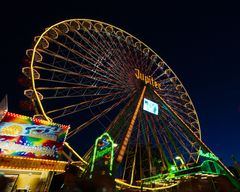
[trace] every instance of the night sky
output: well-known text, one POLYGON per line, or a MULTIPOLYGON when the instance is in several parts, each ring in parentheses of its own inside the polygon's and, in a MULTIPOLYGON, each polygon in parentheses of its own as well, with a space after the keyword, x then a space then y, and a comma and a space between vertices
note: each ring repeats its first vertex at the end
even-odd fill
POLYGON ((99 20, 113 25, 123 29, 135 36, 145 43, 163 58, 178 76, 187 90, 194 104, 198 114, 201 126, 203 140, 227 165, 231 165, 231 155, 234 154, 240 161, 240 58, 240 13, 237 8, 239 6, 230 3, 224 4, 215 3, 207 4, 174 3, 173 1, 167 3, 153 3, 156 1, 136 1, 129 4, 130 1, 114 1, 108 2, 107 1, 89 1, 85 2, 81 1, 69 1, 52 3, 36 2, 32 5, 20 2, 14 5, 9 2, 2 6, 1 19, 1 44, 0 95, 1 99, 7 93, 9 97, 9 111, 18 113, 29 114, 19 107, 19 103, 23 98, 23 87, 19 85, 18 79, 21 75, 21 68, 24 61, 26 49, 31 47, 34 36, 39 35, 43 32, 45 28, 63 20, 74 18, 86 18, 99 20))

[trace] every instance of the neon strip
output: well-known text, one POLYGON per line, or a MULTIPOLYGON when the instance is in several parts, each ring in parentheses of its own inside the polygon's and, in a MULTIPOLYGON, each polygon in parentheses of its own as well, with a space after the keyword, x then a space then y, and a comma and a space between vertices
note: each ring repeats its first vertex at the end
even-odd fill
POLYGON ((118 163, 121 163, 126 150, 126 148, 128 144, 129 140, 131 136, 132 131, 136 118, 140 108, 143 98, 146 88, 146 86, 144 86, 144 87, 139 100, 135 111, 133 115, 132 119, 130 123, 130 125, 127 131, 127 132, 120 149, 118 155, 117 159, 116 159, 118 163))

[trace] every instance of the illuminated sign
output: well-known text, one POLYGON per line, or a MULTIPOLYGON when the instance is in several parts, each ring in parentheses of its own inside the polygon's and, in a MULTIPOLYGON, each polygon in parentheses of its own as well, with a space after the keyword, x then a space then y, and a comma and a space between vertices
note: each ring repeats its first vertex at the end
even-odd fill
POLYGON ((45 159, 57 159, 59 156, 59 154, 62 150, 63 146, 69 126, 62 125, 48 122, 43 120, 38 119, 7 112, 6 114, 0 123, 0 155, 20 156, 31 157, 45 159))
POLYGON ((96 155, 96 159, 103 157, 105 155, 110 153, 112 149, 112 145, 111 142, 107 141, 110 140, 106 137, 102 138, 104 139, 99 140, 97 146, 98 146, 97 149, 96 155))
POLYGON ((106 148, 104 150, 98 151, 97 150, 96 159, 102 158, 104 155, 107 155, 111 153, 111 147, 106 148))
POLYGON ((144 110, 156 115, 158 115, 158 104, 149 100, 145 98, 144 97, 143 110, 144 110))
POLYGON ((139 69, 135 69, 135 74, 136 78, 141 80, 145 82, 145 84, 149 84, 158 89, 161 89, 161 84, 154 80, 152 76, 148 76, 143 73, 141 73, 139 69))
POLYGON ((213 153, 206 152, 205 154, 200 148, 199 153, 200 156, 209 158, 210 159, 217 160, 220 158, 216 157, 213 153))
POLYGON ((94 171, 98 173, 101 172, 102 175, 107 174, 107 173, 111 175, 112 173, 114 149, 114 143, 109 134, 107 133, 105 133, 96 139, 95 143, 91 165, 91 171, 90 169, 91 175, 91 176, 94 171))

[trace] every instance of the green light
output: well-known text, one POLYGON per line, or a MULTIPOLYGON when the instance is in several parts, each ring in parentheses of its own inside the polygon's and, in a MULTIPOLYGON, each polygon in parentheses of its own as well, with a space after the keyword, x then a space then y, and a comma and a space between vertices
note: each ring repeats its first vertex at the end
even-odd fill
POLYGON ((177 166, 171 165, 170 167, 170 171, 174 172, 175 171, 177 170, 176 167, 177 166))
POLYGON ((194 175, 198 173, 210 174, 215 175, 219 175, 224 174, 224 170, 219 164, 212 160, 206 160, 200 165, 196 166, 182 170, 177 170, 177 168, 175 165, 171 165, 169 168, 169 173, 161 174, 147 178, 142 179, 143 182, 144 180, 144 183, 157 181, 161 181, 163 182, 166 180, 174 178, 176 179, 179 178, 186 176, 194 175), (215 168, 215 171, 212 170, 210 166, 210 163, 213 163, 215 168))
POLYGON ((93 154, 91 167, 90 171, 91 175, 90 173, 90 179, 92 175, 92 173, 94 168, 95 160, 100 158, 104 156, 106 154, 110 152, 111 152, 111 156, 110 163, 109 167, 110 173, 108 174, 112 175, 111 171, 112 172, 114 151, 114 143, 109 134, 107 133, 103 133, 102 135, 95 140, 95 142, 93 154), (110 144, 110 147, 106 148, 102 151, 97 151, 97 145, 100 139, 101 140, 105 137, 107 137, 110 144))
POLYGON ((208 159, 212 159, 217 161, 219 158, 212 153, 207 152, 205 153, 200 149, 198 152, 200 156, 210 158, 208 159))
POLYGON ((97 151, 95 159, 101 158, 102 157, 106 154, 110 152, 111 152, 112 149, 111 148, 107 148, 102 151, 97 151))

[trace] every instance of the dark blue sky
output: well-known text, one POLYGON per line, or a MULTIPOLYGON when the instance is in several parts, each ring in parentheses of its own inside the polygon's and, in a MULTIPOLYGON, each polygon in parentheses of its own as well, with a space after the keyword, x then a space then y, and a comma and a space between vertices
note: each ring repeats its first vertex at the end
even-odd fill
POLYGON ((202 130, 202 139, 228 166, 231 162, 230 157, 233 153, 240 161, 240 61, 239 57, 240 53, 240 13, 237 9, 238 6, 231 3, 221 4, 217 1, 210 4, 202 4, 198 3, 192 4, 186 2, 176 3, 172 1, 168 3, 153 3, 156 1, 132 2, 116 1, 108 2, 98 1, 84 2, 78 1, 79 3, 69 1, 65 2, 59 1, 54 4, 45 3, 41 1, 38 5, 23 4, 19 2, 13 6, 10 2, 5 4, 5 12, 1 12, 1 61, 0 94, 1 98, 4 94, 9 94, 9 107, 11 112, 27 113, 22 111, 18 106, 19 100, 23 99, 23 89, 17 82, 17 78, 20 76, 22 64, 25 54, 25 50, 31 47, 34 36, 39 35, 43 32, 45 28, 62 20, 72 18, 87 18, 99 20, 112 24, 125 30, 138 38, 144 42, 161 56, 174 71, 178 76, 189 93, 198 113, 202 130))

